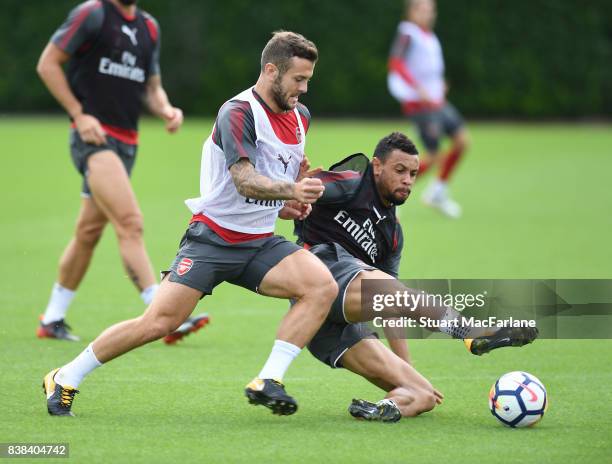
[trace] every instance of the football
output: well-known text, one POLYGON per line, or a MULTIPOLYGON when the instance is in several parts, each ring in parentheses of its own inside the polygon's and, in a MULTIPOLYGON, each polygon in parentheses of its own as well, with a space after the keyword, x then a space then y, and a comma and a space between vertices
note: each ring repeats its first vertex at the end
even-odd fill
POLYGON ((525 372, 516 371, 505 374, 499 378, 491 388, 489 394, 489 405, 491 413, 504 425, 515 428, 535 425, 542 418, 547 409, 548 402, 546 389, 541 381, 533 375, 525 372))

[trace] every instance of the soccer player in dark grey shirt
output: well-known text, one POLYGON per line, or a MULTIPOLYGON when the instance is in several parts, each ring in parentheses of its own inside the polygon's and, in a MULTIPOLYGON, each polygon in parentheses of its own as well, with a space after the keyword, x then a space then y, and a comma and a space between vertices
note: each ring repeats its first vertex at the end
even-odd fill
MULTIPOLYGON (((309 217, 296 222, 296 232, 301 243, 325 263, 338 285, 339 292, 323 325, 307 347, 316 358, 333 368, 344 367, 362 376, 387 392, 386 398, 376 403, 355 399, 348 410, 354 417, 387 422, 397 421, 403 416, 414 416, 432 409, 442 401, 442 395, 419 373, 411 366, 406 343, 395 324, 382 324, 392 350, 387 349, 365 323, 379 317, 384 321, 395 322, 397 318, 428 319, 435 321, 460 321, 460 314, 452 307, 427 303, 419 304, 412 308, 392 304, 376 313, 362 301, 362 290, 369 288, 376 293, 392 295, 398 292, 422 293, 406 287, 397 279, 404 236, 394 210, 409 198, 419 167, 418 153, 413 143, 402 134, 392 133, 378 142, 371 163, 364 154, 352 155, 327 171, 318 174, 325 187, 324 195, 314 204, 309 217)), ((479 355, 503 346, 520 346, 531 342, 537 335, 537 330, 508 329, 476 329, 459 325, 432 324, 437 330, 464 341, 470 352, 479 355)))
POLYGON ((137 288, 145 304, 149 305, 158 286, 144 243, 142 214, 129 179, 136 158, 138 139, 138 121, 144 100, 152 113, 165 121, 168 132, 176 132, 182 124, 182 110, 171 105, 161 83, 159 61, 160 39, 159 26, 152 16, 136 7, 136 0, 90 0, 75 7, 54 34, 41 55, 37 69, 42 80, 71 118, 70 149, 75 166, 83 178, 81 206, 74 235, 61 257, 57 280, 37 331, 37 336, 68 340, 77 340, 65 322, 67 310, 87 270, 97 244, 106 225, 110 222, 115 230, 121 255, 127 274, 137 288))

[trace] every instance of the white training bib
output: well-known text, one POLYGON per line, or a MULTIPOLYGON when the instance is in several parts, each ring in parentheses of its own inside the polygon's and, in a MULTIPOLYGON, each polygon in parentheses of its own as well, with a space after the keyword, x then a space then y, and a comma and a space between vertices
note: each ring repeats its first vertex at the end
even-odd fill
MULTIPOLYGON (((437 102, 441 102, 445 100, 444 63, 441 45, 436 35, 432 32, 426 32, 415 24, 407 21, 402 21, 397 29, 399 34, 410 36, 410 45, 407 53, 403 58, 405 64, 417 83, 425 89, 430 97, 437 102)), ((402 102, 420 101, 420 97, 414 87, 409 85, 397 72, 393 71, 388 74, 388 88, 393 97, 402 102)))
MULTIPOLYGON (((203 214, 220 226, 233 231, 245 233, 258 234, 273 232, 279 210, 284 206, 284 200, 258 200, 246 198, 238 193, 230 173, 225 164, 225 155, 220 147, 213 142, 211 134, 204 143, 202 154, 200 185, 201 196, 184 201, 194 214, 203 214)), ((265 110, 249 88, 231 99, 249 102, 254 118, 256 137, 256 150, 255 171, 274 180, 292 182, 296 180, 304 154, 305 132, 298 110, 294 109, 299 130, 302 135, 300 143, 295 145, 286 144, 277 137, 265 110)))

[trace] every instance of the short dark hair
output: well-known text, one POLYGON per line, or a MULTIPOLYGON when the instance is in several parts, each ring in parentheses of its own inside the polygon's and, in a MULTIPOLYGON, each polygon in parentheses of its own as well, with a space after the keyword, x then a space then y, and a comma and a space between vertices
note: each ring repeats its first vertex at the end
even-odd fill
POLYGON ((399 132, 393 132, 380 140, 377 145, 374 151, 374 156, 382 161, 384 161, 393 150, 397 149, 408 154, 418 156, 419 152, 413 142, 405 135, 399 132))
POLYGON ((263 49, 261 59, 261 69, 263 70, 266 63, 271 63, 278 67, 281 75, 288 69, 291 58, 297 57, 306 59, 314 63, 318 58, 318 50, 314 43, 300 34, 293 32, 280 30, 274 32, 272 37, 263 49))

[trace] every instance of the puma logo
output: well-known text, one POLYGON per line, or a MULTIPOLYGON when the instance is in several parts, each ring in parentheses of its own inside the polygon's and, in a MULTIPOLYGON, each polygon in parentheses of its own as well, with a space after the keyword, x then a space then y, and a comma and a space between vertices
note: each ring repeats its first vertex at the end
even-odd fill
POLYGON ((136 38, 137 28, 131 29, 126 25, 124 23, 121 28, 121 31, 127 35, 130 39, 133 45, 137 47, 137 40, 136 38))
POLYGON ((277 159, 283 164, 284 168, 284 174, 285 172, 286 174, 289 163, 289 162, 292 158, 292 156, 289 156, 289 157, 286 161, 281 154, 278 154, 278 158, 277 159))
POLYGON ((373 209, 378 219, 375 224, 375 225, 379 225, 377 224, 385 219, 386 219, 386 214, 385 216, 381 216, 381 215, 376 208, 376 207, 373 206, 373 209))

